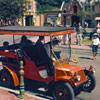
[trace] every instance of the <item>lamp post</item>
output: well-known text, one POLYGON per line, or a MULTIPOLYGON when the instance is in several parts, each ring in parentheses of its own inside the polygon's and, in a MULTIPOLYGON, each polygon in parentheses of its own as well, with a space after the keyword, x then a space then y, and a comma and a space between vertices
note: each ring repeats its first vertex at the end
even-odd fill
MULTIPOLYGON (((69 55, 69 59, 71 58, 71 34, 68 34, 68 46, 69 46, 69 53, 70 55, 69 55)), ((68 11, 66 9, 64 9, 64 25, 66 27, 66 21, 67 21, 67 18, 69 14, 68 11)), ((66 36, 66 35, 65 35, 66 36)), ((66 37, 65 38, 66 38, 66 37)))
POLYGON ((28 97, 25 95, 25 91, 24 87, 25 89, 24 84, 24 72, 23 67, 24 69, 23 64, 23 60, 21 59, 23 59, 21 47, 18 53, 19 58, 20 62, 20 72, 19 70, 20 78, 20 83, 19 87, 20 89, 20 93, 17 97, 21 99, 28 97))

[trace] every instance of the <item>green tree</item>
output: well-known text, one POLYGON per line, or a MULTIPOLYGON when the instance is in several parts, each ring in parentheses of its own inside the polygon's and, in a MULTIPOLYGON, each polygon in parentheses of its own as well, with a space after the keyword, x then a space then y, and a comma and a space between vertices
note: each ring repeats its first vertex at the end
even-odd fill
POLYGON ((58 6, 58 2, 57 4, 56 0, 37 0, 37 11, 38 13, 49 10, 58 10, 59 9, 58 6))
POLYGON ((44 11, 45 10, 49 10, 60 9, 61 5, 63 1, 68 2, 74 1, 72 0, 35 0, 37 1, 37 5, 38 7, 37 8, 38 12, 44 11))
POLYGON ((93 19, 93 14, 91 10, 91 9, 86 10, 88 11, 81 11, 77 14, 80 16, 82 23, 83 27, 84 26, 84 22, 86 18, 91 19, 93 19))
POLYGON ((4 22, 9 22, 7 21, 12 20, 18 18, 22 16, 24 12, 24 4, 23 6, 24 1, 22 0, 0 0, 0 18, 4 20, 6 21, 4 22))

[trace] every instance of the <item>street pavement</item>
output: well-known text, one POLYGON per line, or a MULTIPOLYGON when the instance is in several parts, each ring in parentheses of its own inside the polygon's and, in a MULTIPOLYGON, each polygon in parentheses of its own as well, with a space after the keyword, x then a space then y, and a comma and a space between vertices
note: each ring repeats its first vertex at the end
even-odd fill
MULTIPOLYGON (((100 81, 99 75, 100 71, 100 52, 97 57, 97 60, 93 61, 95 60, 92 60, 92 54, 91 50, 90 45, 85 45, 79 46, 74 44, 74 41, 72 41, 72 48, 76 48, 75 49, 72 53, 72 56, 74 56, 78 58, 80 62, 79 65, 83 66, 87 66, 92 65, 96 68, 96 74, 95 74, 97 81, 97 85, 95 89, 92 93, 88 93, 82 92, 81 94, 76 97, 75 96, 75 100, 100 100, 100 95, 99 90, 100 92, 100 85, 99 87, 100 81)), ((19 94, 19 90, 17 89, 18 90, 6 88, 1 85, 0 88, 0 100, 21 100, 16 97, 19 94)), ((45 92, 38 92, 34 91, 26 90, 26 94, 28 97, 22 100, 53 100, 52 97, 46 95, 45 92)), ((10 42, 11 45, 13 41, 12 38, 11 40, 12 36, 7 36, 1 35, 0 38, 0 45, 2 45, 4 41, 5 40, 10 42)), ((65 52, 66 54, 66 49, 67 49, 65 45, 60 45, 59 47, 57 46, 56 50, 60 50, 62 53, 61 55, 62 57, 66 55, 65 52)), ((20 39, 19 38, 21 37, 17 36, 15 38, 17 43, 20 39)))
MULTIPOLYGON (((22 99, 17 98, 17 97, 19 93, 15 91, 13 91, 10 89, 4 88, 0 86, 0 100, 20 100, 22 99)), ((43 99, 33 96, 26 95, 28 96, 22 100, 42 100, 43 100, 43 99)))

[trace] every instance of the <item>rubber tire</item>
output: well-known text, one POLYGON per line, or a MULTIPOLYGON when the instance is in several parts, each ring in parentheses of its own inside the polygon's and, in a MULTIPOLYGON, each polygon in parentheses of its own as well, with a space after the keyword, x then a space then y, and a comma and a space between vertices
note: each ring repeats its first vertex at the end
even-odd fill
POLYGON ((61 82, 57 82, 59 83, 56 83, 52 89, 52 93, 54 100, 70 100, 74 100, 74 92, 72 88, 69 83, 61 82), (58 86, 65 86, 63 87, 67 90, 68 94, 67 95, 69 96, 68 99, 66 98, 62 99, 64 98, 57 97, 55 93, 56 93, 56 88, 57 90, 58 86))
POLYGON ((13 79, 10 73, 6 70, 1 70, 0 73, 0 82, 2 83, 2 87, 3 86, 11 88, 15 86, 14 85, 13 79), (5 82, 9 81, 9 84, 4 83, 2 80, 3 77, 4 77, 8 80, 5 82), (3 76, 4 74, 6 76, 3 76))
POLYGON ((83 84, 82 90, 85 92, 91 92, 93 89, 94 91, 94 89, 96 86, 96 79, 93 73, 92 75, 89 71, 85 71, 86 76, 88 76, 91 81, 91 85, 87 88, 87 86, 85 89, 83 84))

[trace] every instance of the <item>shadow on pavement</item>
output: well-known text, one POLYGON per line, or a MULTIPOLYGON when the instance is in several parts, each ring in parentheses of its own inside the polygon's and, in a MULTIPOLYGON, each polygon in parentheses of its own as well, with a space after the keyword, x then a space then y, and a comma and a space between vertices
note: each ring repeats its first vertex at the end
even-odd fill
POLYGON ((75 98, 78 100, 85 100, 85 99, 77 97, 75 98))
POLYGON ((86 57, 80 57, 79 58, 83 59, 94 60, 92 58, 86 57))
POLYGON ((32 93, 39 97, 41 97, 49 100, 53 100, 52 97, 51 93, 46 91, 44 91, 46 90, 42 88, 46 86, 46 84, 41 82, 40 82, 27 79, 25 79, 25 89, 26 91, 31 92, 32 95, 32 93))
MULTIPOLYGON (((33 81, 34 80, 25 79, 25 92, 31 95, 34 95, 45 99, 52 100, 53 100, 51 93, 48 92, 43 89, 43 86, 44 88, 46 84, 45 84, 41 82, 33 81)), ((11 87, 13 88, 9 87, 11 88, 3 86, 0 81, 0 86, 6 88, 14 90, 18 90, 19 92, 19 86, 17 87, 11 87)), ((9 90, 8 92, 17 96, 17 94, 13 92, 12 92, 9 90)))
POLYGON ((17 96, 19 94, 13 93, 15 92, 8 91, 9 93, 14 95, 17 96))
MULTIPOLYGON (((34 80, 25 79, 25 93, 29 93, 28 94, 37 96, 41 98, 43 98, 49 100, 53 100, 53 99, 52 95, 50 91, 46 91, 42 88, 45 87, 46 84, 45 84, 41 82, 33 81, 34 80)), ((19 92, 19 87, 16 87, 12 88, 8 88, 14 90, 18 90, 19 92)), ((85 100, 85 99, 77 97, 75 97, 75 100, 85 100)), ((17 95, 17 94, 9 90, 8 92, 15 95, 16 97, 17 95)), ((1 82, 0 85, 1 87, 5 87, 3 86, 2 86, 1 82)))

